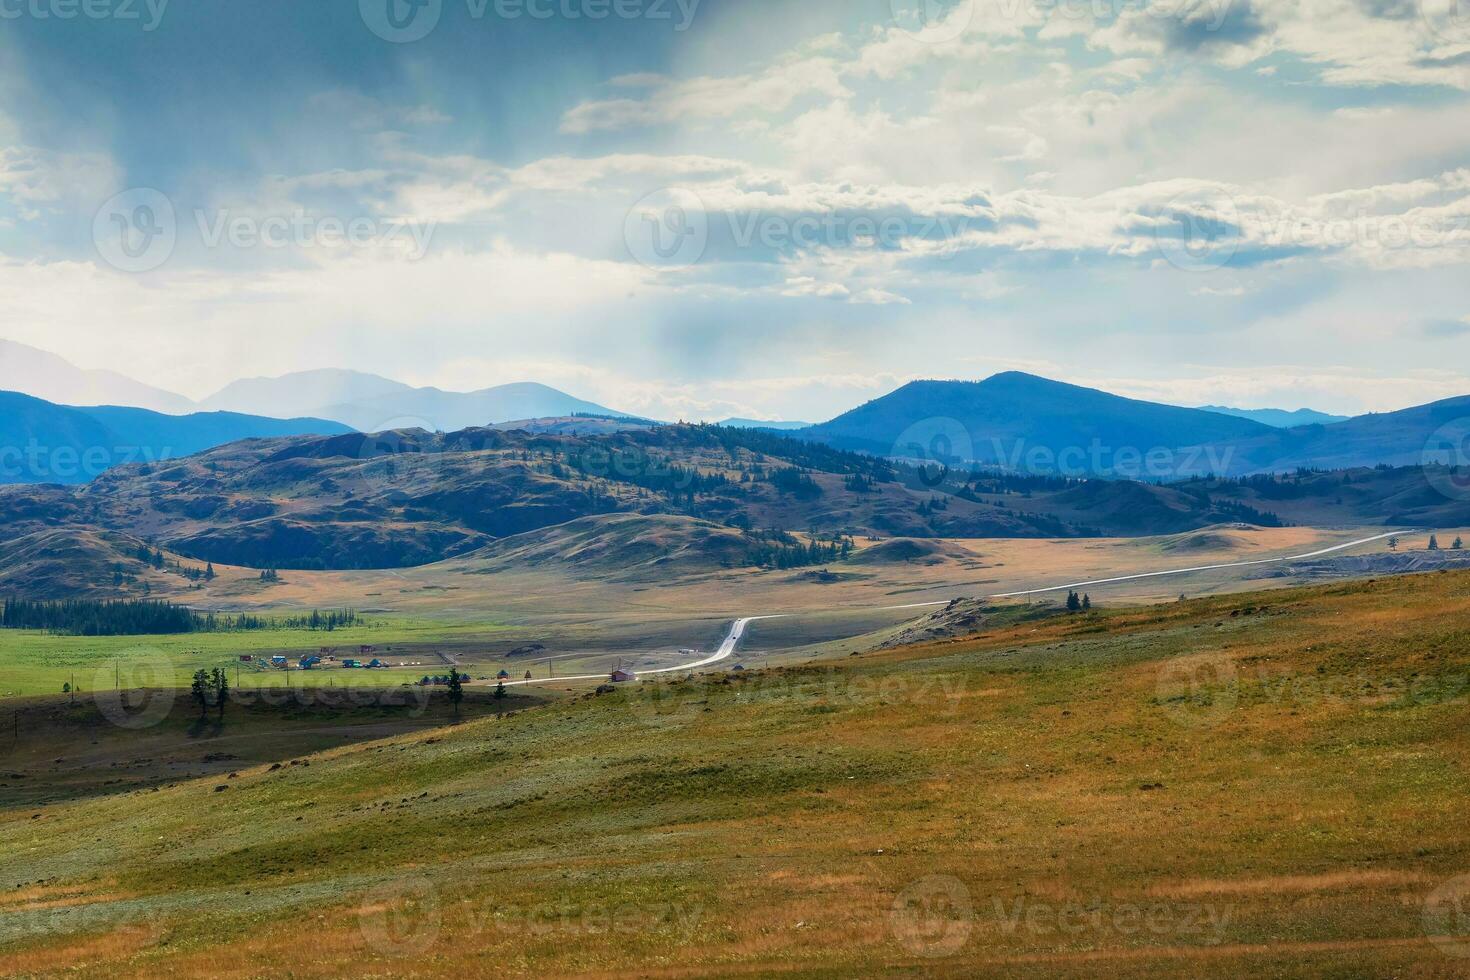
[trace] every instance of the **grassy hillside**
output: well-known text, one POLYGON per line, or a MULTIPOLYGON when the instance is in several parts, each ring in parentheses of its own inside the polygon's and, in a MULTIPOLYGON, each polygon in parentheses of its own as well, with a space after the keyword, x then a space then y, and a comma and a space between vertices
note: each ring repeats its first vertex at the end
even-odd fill
POLYGON ((233 781, 185 779, 154 792, 0 810, 0 946, 11 974, 296 976, 685 975, 1187 976, 1462 976, 1468 948, 1450 901, 1465 896, 1470 843, 1461 815, 1470 787, 1470 574, 1445 574, 1019 622, 979 635, 809 667, 629 689, 489 721, 320 752, 307 767, 244 766, 233 781))
POLYGON ((889 537, 1072 537, 1145 532, 1152 516, 1165 518, 1155 534, 1202 526, 1234 517, 1200 496, 1189 497, 1139 484, 1100 482, 1089 486, 1085 507, 1063 499, 1061 493, 1084 485, 1076 481, 990 476, 986 496, 956 493, 962 484, 879 460, 765 432, 704 426, 672 426, 601 434, 474 430, 445 434, 416 431, 240 442, 182 460, 121 467, 74 491, 47 487, 0 488, 0 527, 17 536, 59 526, 127 533, 201 562, 295 569, 364 569, 414 566, 469 554, 495 541, 583 519, 614 514, 673 515, 740 528, 889 537), (1033 483, 1056 500, 1031 501, 1033 483))

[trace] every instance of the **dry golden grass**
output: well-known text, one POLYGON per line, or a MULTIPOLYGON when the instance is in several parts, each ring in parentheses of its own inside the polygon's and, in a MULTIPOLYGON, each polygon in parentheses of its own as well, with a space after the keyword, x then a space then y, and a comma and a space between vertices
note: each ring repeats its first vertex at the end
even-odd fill
POLYGON ((328 753, 306 770, 246 773, 223 799, 196 782, 148 795, 0 815, 0 846, 49 878, 11 872, 0 928, 11 911, 82 898, 104 907, 124 896, 156 901, 151 939, 109 928, 2 946, 8 973, 123 976, 859 976, 1470 976, 1470 940, 1429 936, 1424 915, 1439 887, 1470 870, 1470 682, 1470 575, 1447 574, 1186 602, 1020 625, 989 634, 689 689, 671 717, 653 722, 628 692, 328 753), (958 885, 969 914, 895 902, 958 885))

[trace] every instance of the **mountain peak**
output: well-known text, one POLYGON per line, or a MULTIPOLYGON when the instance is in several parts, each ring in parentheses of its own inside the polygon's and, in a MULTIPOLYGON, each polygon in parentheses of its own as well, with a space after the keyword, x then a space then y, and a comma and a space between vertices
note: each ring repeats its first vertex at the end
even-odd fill
POLYGON ((0 389, 24 393, 59 405, 133 405, 168 414, 182 414, 193 410, 194 404, 184 396, 144 384, 112 371, 78 368, 59 355, 10 340, 0 339, 0 389))
POLYGON ((1158 449, 1174 450, 1217 441, 1252 437, 1272 430, 1251 420, 1132 399, 1018 371, 1000 373, 982 381, 917 381, 800 435, 847 449, 897 456, 941 446, 944 458, 962 463, 1019 466, 1033 457, 1047 459, 1068 472, 1107 474, 1124 467, 1123 460, 1141 459, 1158 449))

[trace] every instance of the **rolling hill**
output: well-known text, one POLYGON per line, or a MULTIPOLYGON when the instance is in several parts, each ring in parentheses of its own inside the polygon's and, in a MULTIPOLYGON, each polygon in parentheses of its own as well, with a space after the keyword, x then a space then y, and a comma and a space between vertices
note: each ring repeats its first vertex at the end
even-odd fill
POLYGON ((260 568, 348 569, 402 567, 466 556, 521 537, 507 548, 528 557, 578 536, 576 554, 612 554, 617 541, 638 543, 637 554, 739 565, 804 561, 791 531, 884 538, 987 537, 1058 538, 1181 530, 1260 515, 1195 494, 1135 483, 985 476, 983 482, 934 484, 920 471, 768 432, 685 425, 586 435, 472 429, 444 435, 415 430, 369 435, 354 433, 238 442, 165 464, 116 467, 81 489, 50 486, 0 488, 0 532, 20 536, 58 527, 127 534, 194 561, 260 568), (574 523, 617 515, 654 522, 641 527, 635 522, 574 523), (544 542, 524 536, 546 531, 544 542))
POLYGON ((997 465, 1019 471, 1114 477, 1168 476, 1176 466, 1172 461, 1158 473, 1150 472, 1149 454, 1163 450, 1171 461, 1183 449, 1203 444, 1263 437, 1274 431, 1258 422, 1203 411, 1136 400, 1012 371, 978 382, 918 381, 823 424, 798 432, 794 435, 845 449, 893 457, 965 464, 997 465))
MULTIPOLYGON (((1462 396, 1390 413, 1366 415, 1330 425, 1314 425, 1269 432, 1223 442, 1217 448, 1218 456, 1228 464, 1221 472, 1233 475, 1285 471, 1301 468, 1336 469, 1383 465, 1395 467, 1432 463, 1460 465, 1470 461, 1470 396, 1462 396)), ((1202 468, 1189 469, 1189 475, 1204 473, 1202 468)))
POLYGON ((1366 415, 1332 423, 1279 427, 1301 413, 1266 414, 1233 410, 1180 408, 1121 397, 1012 371, 981 382, 917 381, 826 423, 791 433, 795 437, 859 452, 962 468, 989 466, 1022 473, 1170 481, 1200 477, 1282 473, 1304 468, 1334 470, 1377 466, 1406 467, 1429 463, 1460 465, 1470 461, 1470 395, 1389 413, 1366 415))
POLYGON ((112 467, 128 463, 146 463, 178 458, 238 440, 306 434, 328 434, 350 431, 342 424, 307 418, 282 420, 226 413, 168 415, 137 408, 102 407, 82 408, 62 406, 16 392, 0 392, 0 483, 85 483, 112 467))

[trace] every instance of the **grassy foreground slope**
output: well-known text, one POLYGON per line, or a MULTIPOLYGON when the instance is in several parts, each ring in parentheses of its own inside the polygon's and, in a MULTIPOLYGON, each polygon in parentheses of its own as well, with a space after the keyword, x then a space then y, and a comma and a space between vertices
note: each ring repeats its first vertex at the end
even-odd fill
POLYGON ((0 962, 10 974, 140 976, 860 975, 1011 976, 1464 976, 1470 973, 1470 939, 1453 937, 1470 903, 1470 830, 1464 818, 1470 791, 1470 575, 1453 573, 1203 600, 1021 624, 993 633, 855 658, 833 665, 626 690, 490 720, 319 753, 308 766, 246 769, 220 793, 215 779, 51 808, 0 811, 0 962))

